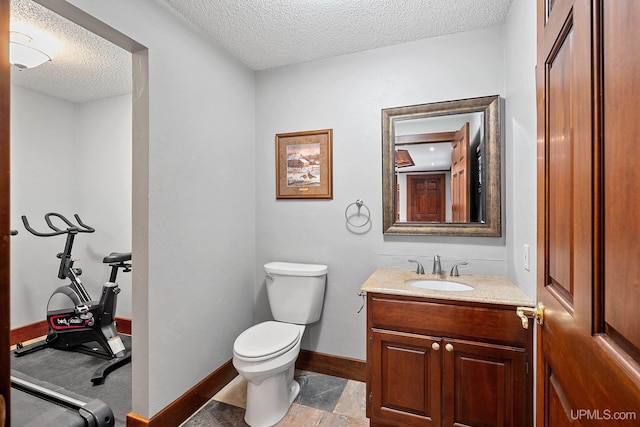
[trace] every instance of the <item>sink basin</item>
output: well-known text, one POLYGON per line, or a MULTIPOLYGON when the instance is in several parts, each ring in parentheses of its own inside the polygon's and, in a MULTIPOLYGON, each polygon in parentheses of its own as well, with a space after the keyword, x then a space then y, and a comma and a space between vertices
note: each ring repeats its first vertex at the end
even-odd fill
POLYGON ((405 283, 411 286, 429 290, 448 291, 454 292, 467 291, 474 290, 471 286, 455 282, 435 280, 410 280, 405 283))

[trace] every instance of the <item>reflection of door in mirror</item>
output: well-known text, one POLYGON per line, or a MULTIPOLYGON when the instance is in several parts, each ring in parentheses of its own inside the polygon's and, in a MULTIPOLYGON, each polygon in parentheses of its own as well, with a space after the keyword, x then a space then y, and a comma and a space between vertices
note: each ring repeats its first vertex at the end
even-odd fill
POLYGON ((452 222, 468 222, 470 215, 470 203, 469 199, 470 189, 470 184, 469 171, 470 167, 469 156, 469 123, 465 122, 463 126, 455 133, 452 143, 452 161, 451 165, 452 193, 452 222))
POLYGON ((423 174, 421 175, 407 175, 407 221, 412 222, 445 222, 446 199, 445 186, 445 174, 423 174))
POLYGON ((480 147, 480 139, 478 134, 472 144, 470 136, 470 122, 466 121, 450 130, 428 133, 398 135, 395 139, 396 152, 395 167, 397 181, 396 220, 402 222, 435 222, 464 223, 478 221, 477 190, 477 157, 470 154, 480 147))
POLYGON ((397 220, 401 222, 451 222, 451 144, 455 132, 435 132, 431 133, 410 134, 397 136, 395 140, 396 150, 396 159, 395 163, 397 196, 396 206, 397 212, 397 220))

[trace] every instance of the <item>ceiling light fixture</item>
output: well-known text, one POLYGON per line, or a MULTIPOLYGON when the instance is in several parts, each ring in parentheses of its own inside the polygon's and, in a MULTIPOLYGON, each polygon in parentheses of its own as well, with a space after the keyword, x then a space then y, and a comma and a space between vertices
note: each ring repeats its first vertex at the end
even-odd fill
POLYGON ((44 52, 36 48, 31 45, 33 39, 29 36, 19 32, 11 31, 10 34, 10 47, 9 62, 21 70, 36 67, 46 62, 52 60, 50 56, 44 52))

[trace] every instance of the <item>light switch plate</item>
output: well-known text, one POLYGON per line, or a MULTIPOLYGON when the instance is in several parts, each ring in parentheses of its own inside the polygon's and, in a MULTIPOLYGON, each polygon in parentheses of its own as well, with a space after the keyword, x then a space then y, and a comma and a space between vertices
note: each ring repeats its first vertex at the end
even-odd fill
POLYGON ((524 268, 528 271, 530 270, 530 249, 529 245, 525 244, 523 247, 523 264, 524 268))

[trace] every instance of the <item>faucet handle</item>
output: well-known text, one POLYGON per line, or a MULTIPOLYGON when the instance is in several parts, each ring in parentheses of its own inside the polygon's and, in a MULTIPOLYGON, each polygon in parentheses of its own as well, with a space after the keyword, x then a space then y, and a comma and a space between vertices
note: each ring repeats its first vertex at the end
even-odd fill
POLYGON ((433 265, 432 274, 435 274, 440 275, 444 274, 441 267, 441 262, 440 257, 439 255, 435 255, 433 261, 433 265))
POLYGON ((459 275, 458 266, 463 265, 468 265, 468 262, 461 262, 454 264, 454 265, 451 270, 450 275, 450 276, 455 277, 459 277, 459 275))
POLYGON ((417 274, 421 274, 421 275, 425 274, 424 271, 424 269, 422 265, 419 261, 415 260, 408 260, 408 262, 413 262, 417 264, 416 273, 417 274))

